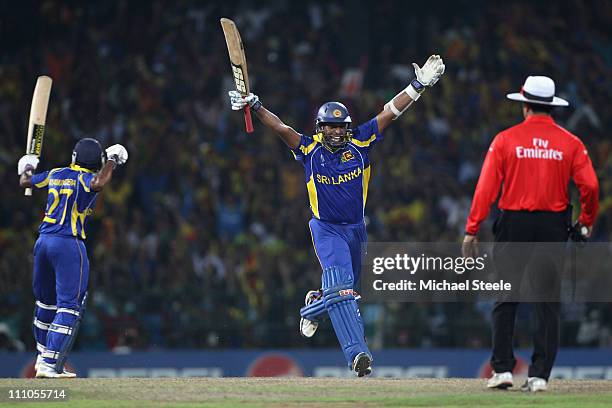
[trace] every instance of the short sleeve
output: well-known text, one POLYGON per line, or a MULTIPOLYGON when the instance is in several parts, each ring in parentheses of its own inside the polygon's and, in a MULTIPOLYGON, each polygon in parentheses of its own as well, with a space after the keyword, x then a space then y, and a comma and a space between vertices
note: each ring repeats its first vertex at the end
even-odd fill
POLYGON ((94 177, 94 174, 90 173, 80 173, 78 177, 79 182, 83 188, 86 192, 91 192, 91 183, 94 177))
POLYGON ((45 172, 38 173, 33 175, 31 181, 32 179, 32 185, 37 188, 42 188, 46 187, 49 183, 50 175, 51 171, 43 171, 45 172))
POLYGON ((295 160, 303 161, 314 149, 319 141, 317 135, 311 137, 301 134, 300 141, 299 145, 295 149, 291 149, 294 156, 295 160))
POLYGON ((360 125, 355 129, 353 131, 351 142, 359 147, 363 147, 368 148, 372 146, 376 143, 383 139, 383 134, 379 132, 378 125, 376 117, 360 125))

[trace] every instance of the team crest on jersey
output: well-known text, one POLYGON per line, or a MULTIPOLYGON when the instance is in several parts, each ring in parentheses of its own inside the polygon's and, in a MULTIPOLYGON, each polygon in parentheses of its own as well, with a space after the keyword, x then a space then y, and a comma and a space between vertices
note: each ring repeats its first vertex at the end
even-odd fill
POLYGON ((353 159, 354 159, 354 156, 351 151, 348 150, 344 152, 343 153, 341 157, 341 161, 344 163, 353 159))
POLYGON ((335 109, 332 113, 332 115, 336 118, 338 118, 342 116, 342 113, 339 109, 335 109))

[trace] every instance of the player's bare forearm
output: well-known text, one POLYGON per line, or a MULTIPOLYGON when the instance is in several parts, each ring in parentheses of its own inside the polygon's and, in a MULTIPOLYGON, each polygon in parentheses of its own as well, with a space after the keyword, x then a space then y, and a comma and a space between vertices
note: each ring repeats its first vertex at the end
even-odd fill
POLYGON ((22 174, 19 181, 20 187, 25 188, 31 188, 33 187, 32 180, 32 172, 31 170, 27 171, 22 174))
MULTIPOLYGON (((396 117, 395 115, 388 106, 385 106, 384 110, 380 112, 377 116, 377 121, 379 132, 382 132, 385 128, 389 126, 396 117)), ((393 103, 398 110, 402 112, 410 106, 414 102, 412 98, 405 92, 401 92, 392 99, 393 103)))
POLYGON ((32 178, 35 168, 34 166, 30 164, 26 164, 24 169, 20 176, 20 180, 19 181, 20 187, 25 188, 31 188, 33 187, 32 178))
POLYGON ((416 63, 412 64, 415 71, 416 78, 404 89, 397 94, 393 99, 386 103, 384 109, 377 117, 378 130, 381 132, 394 120, 400 117, 411 104, 419 98, 422 93, 427 87, 432 87, 439 80, 445 69, 445 66, 440 55, 431 55, 421 69, 416 63))
POLYGON ((114 160, 108 160, 104 165, 100 171, 94 177, 91 182, 91 189, 97 192, 101 191, 106 184, 112 179, 112 174, 117 165, 114 160))
POLYGON ((283 141, 289 148, 294 149, 298 147, 300 143, 300 135, 291 127, 287 125, 276 115, 265 108, 262 105, 255 113, 261 122, 267 127, 276 132, 283 141))

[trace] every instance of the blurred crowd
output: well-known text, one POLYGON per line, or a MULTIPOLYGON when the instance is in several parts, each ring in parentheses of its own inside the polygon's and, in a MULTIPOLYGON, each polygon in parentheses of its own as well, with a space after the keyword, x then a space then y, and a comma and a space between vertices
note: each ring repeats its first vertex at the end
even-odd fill
MULTIPOLYGON (((612 122, 612 79, 612 2, 444 2, 434 10, 388 0, 367 2, 277 1, 264 5, 248 2, 150 1, 67 2, 45 0, 11 5, 11 12, 0 13, 0 140, 0 349, 33 349, 32 331, 31 252, 46 201, 41 191, 26 199, 17 184, 16 163, 24 150, 29 107, 36 76, 45 73, 54 79, 40 170, 69 164, 74 142, 83 137, 95 137, 104 145, 125 144, 131 160, 116 172, 111 186, 102 193, 89 226, 87 245, 91 265, 89 302, 77 349, 120 350, 164 348, 317 347, 337 345, 330 325, 307 342, 298 335, 299 310, 306 290, 320 286, 320 272, 306 223, 310 216, 302 168, 278 138, 254 119, 255 133, 245 134, 242 115, 231 111, 226 92, 234 87, 218 17, 234 18, 244 39, 252 88, 264 105, 300 132, 313 133, 316 108, 326 100, 344 101, 357 125, 372 117, 413 78, 412 62, 423 63, 431 53, 441 54, 447 67, 443 79, 392 125, 370 155, 373 165, 366 214, 370 241, 458 241, 461 237, 486 148, 497 132, 522 120, 519 104, 505 100, 505 93, 518 91, 527 74, 549 75, 557 82, 557 93, 570 101, 570 108, 552 113, 559 123, 580 136, 590 151, 601 185, 601 212, 594 231, 594 240, 609 241, 612 234, 612 122)), ((361 308, 372 347, 481 347, 489 345, 489 304, 366 304, 361 308)), ((612 309, 606 304, 564 305, 563 346, 612 346, 612 309)), ((518 345, 529 345, 528 330, 518 330, 518 345)), ((519 318, 519 325, 530 326, 528 305, 519 318)), ((490 238, 490 223, 483 226, 483 240, 490 238)))

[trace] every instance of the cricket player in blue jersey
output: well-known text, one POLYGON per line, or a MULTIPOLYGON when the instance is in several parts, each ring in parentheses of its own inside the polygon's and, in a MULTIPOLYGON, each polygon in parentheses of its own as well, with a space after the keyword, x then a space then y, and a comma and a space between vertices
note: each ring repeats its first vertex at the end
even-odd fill
POLYGON ((439 55, 432 55, 422 68, 413 63, 416 79, 385 105, 383 110, 376 117, 351 130, 352 120, 346 107, 338 102, 327 102, 320 107, 316 120, 316 134, 309 136, 297 132, 264 107, 257 96, 252 93, 245 97, 235 91, 229 91, 232 110, 241 110, 248 104, 263 124, 276 132, 293 153, 296 159, 303 164, 312 217, 309 224, 315 251, 323 270, 321 291, 308 291, 305 304, 301 311, 300 332, 307 337, 313 336, 323 315, 329 316, 349 367, 360 377, 371 374, 372 356, 366 343, 363 324, 356 300, 355 288, 359 281, 361 268, 361 249, 367 238, 364 220, 364 213, 371 171, 369 153, 371 147, 381 140, 383 130, 402 114, 421 94, 426 88, 434 85, 444 72, 445 67, 439 55))
POLYGON ((40 160, 34 155, 25 155, 19 161, 20 187, 41 189, 45 187, 48 191, 45 215, 39 229, 39 237, 34 247, 33 291, 35 296, 34 333, 38 354, 35 367, 37 378, 74 378, 76 374, 64 370, 64 364, 68 354, 74 343, 83 314, 86 300, 89 275, 89 263, 85 246, 87 220, 92 213, 98 194, 111 179, 115 166, 124 164, 128 158, 127 150, 119 144, 113 145, 104 151, 97 139, 85 138, 76 143, 72 155, 72 162, 69 166, 33 174, 40 160))

